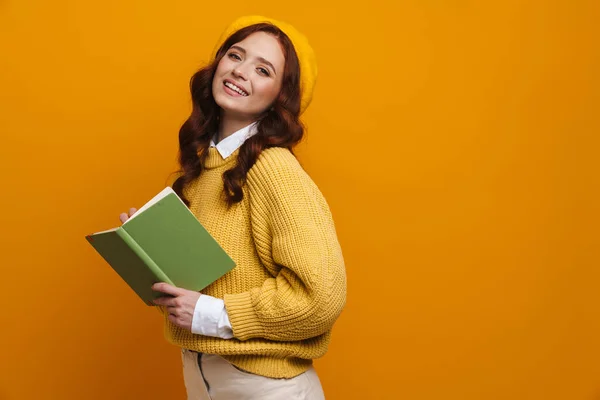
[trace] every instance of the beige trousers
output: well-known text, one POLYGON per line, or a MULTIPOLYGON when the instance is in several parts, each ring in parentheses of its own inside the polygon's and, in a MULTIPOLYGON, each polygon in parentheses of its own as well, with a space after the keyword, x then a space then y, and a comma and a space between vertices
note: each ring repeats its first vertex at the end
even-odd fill
POLYGON ((182 354, 184 382, 186 387, 188 400, 284 400, 325 400, 321 384, 315 370, 311 367, 307 372, 290 379, 275 379, 249 373, 240 370, 218 355, 202 354, 199 366, 198 353, 183 349, 182 354))

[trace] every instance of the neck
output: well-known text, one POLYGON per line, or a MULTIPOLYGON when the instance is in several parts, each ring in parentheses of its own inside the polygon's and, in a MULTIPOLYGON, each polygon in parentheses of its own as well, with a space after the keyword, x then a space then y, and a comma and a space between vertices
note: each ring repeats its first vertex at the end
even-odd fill
POLYGON ((221 121, 219 125, 218 138, 219 142, 224 139, 255 121, 253 120, 249 120, 248 118, 232 116, 224 114, 222 111, 221 116, 221 121))

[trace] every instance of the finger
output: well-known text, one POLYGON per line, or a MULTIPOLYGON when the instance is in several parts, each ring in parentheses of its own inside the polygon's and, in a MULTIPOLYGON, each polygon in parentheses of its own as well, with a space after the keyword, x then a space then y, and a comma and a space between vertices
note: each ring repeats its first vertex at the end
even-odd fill
POLYGON ((137 211, 136 208, 130 208, 129 211, 129 217, 133 216, 133 214, 137 211))
POLYGON ((178 317, 177 307, 166 307, 167 312, 168 314, 173 316, 178 317))
POLYGON ((156 283, 152 286, 152 290, 167 294, 174 296, 178 296, 184 293, 184 289, 181 289, 172 285, 168 284, 164 282, 159 282, 161 283, 156 283))
POLYGON ((121 223, 125 223, 129 217, 128 216, 126 213, 121 213, 119 216, 121 223))
POLYGON ((168 316, 168 320, 174 324, 178 326, 182 326, 179 324, 182 322, 180 322, 178 317, 172 314, 169 314, 168 316))
POLYGON ((153 302, 155 304, 165 306, 176 307, 177 305, 177 300, 175 297, 169 296, 164 296, 154 299, 153 302))

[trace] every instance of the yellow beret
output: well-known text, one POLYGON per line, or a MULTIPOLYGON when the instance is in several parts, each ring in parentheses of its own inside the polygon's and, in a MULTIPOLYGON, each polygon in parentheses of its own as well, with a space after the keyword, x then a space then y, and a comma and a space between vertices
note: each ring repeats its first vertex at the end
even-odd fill
POLYGON ((223 32, 214 48, 212 56, 213 60, 218 50, 231 35, 242 28, 262 22, 270 23, 276 26, 284 32, 291 40, 299 60, 300 68, 300 84, 301 96, 300 115, 304 112, 310 103, 312 99, 313 92, 317 77, 317 66, 315 54, 306 37, 292 26, 287 23, 266 17, 254 15, 241 17, 237 19, 227 27, 227 29, 223 32))

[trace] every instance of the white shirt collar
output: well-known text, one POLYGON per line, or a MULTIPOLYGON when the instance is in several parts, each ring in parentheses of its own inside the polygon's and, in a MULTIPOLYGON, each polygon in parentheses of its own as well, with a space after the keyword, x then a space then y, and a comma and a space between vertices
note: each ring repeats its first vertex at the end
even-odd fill
POLYGON ((257 121, 239 130, 222 140, 216 145, 213 138, 210 143, 210 147, 215 147, 220 154, 223 159, 227 158, 232 154, 239 148, 240 148, 245 141, 257 133, 257 127, 256 129, 257 121))

